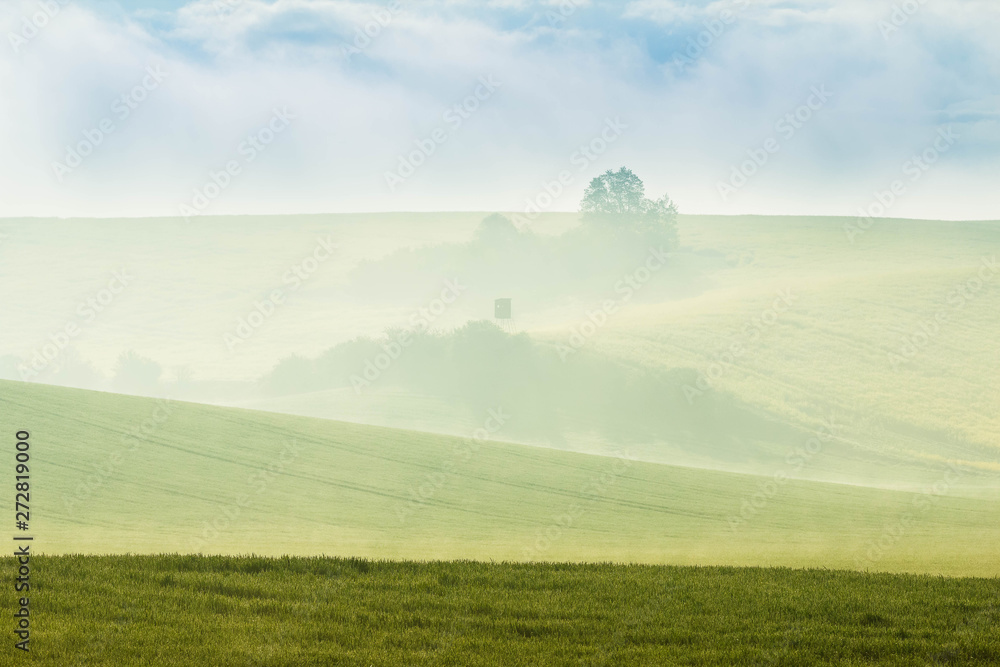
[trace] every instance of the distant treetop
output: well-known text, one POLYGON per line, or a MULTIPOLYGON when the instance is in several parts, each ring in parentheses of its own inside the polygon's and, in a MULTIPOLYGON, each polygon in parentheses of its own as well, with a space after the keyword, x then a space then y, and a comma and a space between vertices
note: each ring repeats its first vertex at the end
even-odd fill
POLYGON ((677 208, 666 194, 656 200, 645 198, 645 188, 641 178, 624 166, 616 171, 610 169, 591 180, 585 191, 581 204, 584 223, 609 226, 617 232, 631 232, 640 234, 658 242, 675 245, 677 208))

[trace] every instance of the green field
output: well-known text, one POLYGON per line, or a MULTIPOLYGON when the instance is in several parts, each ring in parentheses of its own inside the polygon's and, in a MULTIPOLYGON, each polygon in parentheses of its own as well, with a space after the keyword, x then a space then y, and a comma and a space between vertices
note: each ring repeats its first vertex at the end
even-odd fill
MULTIPOLYGON (((710 428, 669 439, 615 439, 570 423, 557 449, 500 427, 477 441, 470 436, 494 421, 444 396, 386 384, 359 396, 347 387, 273 395, 256 394, 253 378, 290 353, 314 356, 351 336, 382 331, 412 310, 414 303, 351 302, 352 265, 378 259, 378 238, 405 226, 405 217, 384 216, 372 230, 338 217, 348 260, 321 273, 238 354, 226 353, 220 335, 328 225, 325 217, 301 219, 293 235, 265 221, 221 267, 199 260, 229 243, 233 221, 204 229, 212 243, 172 269, 195 237, 153 220, 163 239, 135 284, 81 340, 80 350, 107 365, 123 345, 146 343, 175 369, 188 362, 205 374, 205 399, 243 406, 229 407, 0 380, 0 433, 30 430, 33 561, 33 653, 42 665, 231 665, 733 665, 989 665, 1000 661, 997 636, 1000 564, 1000 393, 995 345, 1000 275, 957 304, 954 291, 990 267, 1000 245, 998 224, 884 220, 850 243, 842 219, 682 216, 676 273, 660 277, 586 341, 586 351, 625 369, 675 371, 711 380, 702 404, 710 428), (794 302, 762 327, 760 318, 787 289, 794 302), (743 346, 737 359, 722 356, 736 342, 743 346), (913 336, 936 320, 926 340, 913 336), (775 424, 755 432, 741 424, 775 424)), ((23 316, 79 273, 89 285, 78 295, 63 295, 69 309, 149 232, 120 223, 101 223, 112 235, 85 267, 69 234, 65 247, 41 242, 44 232, 13 224, 11 246, 45 248, 45 276, 3 296, 23 316)), ((538 345, 560 344, 604 295, 599 289, 524 315, 523 326, 538 345)), ((476 215, 412 227, 399 246, 459 242, 471 235, 476 215)), ((62 306, 40 316, 14 349, 31 349, 65 322, 62 306)), ((441 327, 480 317, 494 287, 481 287, 441 327)), ((31 253, 6 251, 7 269, 30 275, 31 253)), ((4 494, 0 510, 13 516, 13 498, 4 494)), ((513 427, 519 417, 496 406, 513 427)))
MULTIPOLYGON (((997 473, 1000 469, 1000 359, 991 346, 1000 327, 1000 223, 882 220, 851 242, 844 229, 857 223, 851 218, 681 216, 681 244, 689 252, 724 257, 727 264, 711 274, 711 286, 697 294, 669 301, 635 303, 612 319, 587 342, 588 349, 640 367, 694 368, 713 390, 724 391, 788 424, 811 432, 832 417, 838 441, 801 472, 804 477, 902 488, 932 481, 946 461, 960 462, 968 471, 959 484, 969 492, 998 497, 997 473), (765 316, 780 292, 789 292, 794 300, 781 310, 765 316), (725 356, 735 343, 741 351, 735 358, 725 356)), ((567 326, 556 326, 538 334, 556 343, 568 340, 567 326)), ((781 448, 771 456, 756 451, 754 464, 781 459, 788 449, 781 448)))
POLYGON ((32 664, 72 667, 79 665, 191 665, 297 667, 305 665, 362 665, 368 667, 408 665, 501 666, 556 665, 598 667, 617 665, 993 665, 1000 662, 1000 585, 996 580, 778 569, 450 562, 374 562, 355 559, 280 559, 178 556, 41 557, 34 561, 32 664))
MULTIPOLYGON (((1000 223, 884 219, 851 239, 845 231, 858 223, 854 218, 681 215, 679 221, 680 246, 667 269, 586 341, 586 350, 635 368, 688 369, 707 377, 734 342, 744 349, 709 384, 774 420, 809 435, 829 418, 836 424, 836 439, 798 473, 801 478, 913 490, 937 481, 950 461, 965 469, 951 493, 1000 499, 1000 411, 1000 357, 989 350, 1000 324, 1000 269, 993 268, 1000 251, 1000 223), (790 291, 795 301, 770 324, 756 326, 779 292, 790 291), (957 297, 962 284, 969 296, 957 297)), ((204 332, 223 330, 217 315, 247 302, 253 290, 222 290, 225 281, 267 287, 259 266, 283 266, 269 253, 272 245, 293 245, 325 229, 333 230, 356 260, 374 261, 371 276, 398 269, 392 260, 377 263, 375 234, 397 237, 417 248, 448 245, 459 258, 477 220, 475 215, 442 214, 434 219, 388 214, 368 221, 347 216, 289 217, 280 232, 273 220, 261 219, 258 236, 240 240, 241 252, 228 260, 226 281, 209 262, 187 267, 190 274, 213 288, 192 296, 195 312, 164 311, 189 324, 183 343, 170 346, 209 370, 225 364, 264 368, 293 353, 314 357, 357 332, 348 326, 363 321, 368 336, 400 323, 420 301, 344 305, 336 299, 366 285, 337 282, 351 266, 333 265, 309 286, 309 312, 292 310, 267 327, 236 356, 206 351, 212 341, 204 332)), ((378 385, 360 396, 345 388, 267 396, 222 397, 218 402, 248 408, 453 434, 475 427, 480 417, 438 397, 378 385)), ((717 452, 698 441, 651 440, 633 444, 634 456, 646 460, 769 475, 782 466, 793 442, 741 443, 717 452)), ((602 299, 615 296, 612 282, 533 308, 530 289, 514 293, 519 325, 535 339, 563 345, 602 299)), ((469 294, 441 329, 488 316, 494 289, 483 276, 468 275, 469 294)), ((185 261, 166 235, 165 246, 156 252, 158 272, 146 278, 152 302, 169 291, 167 261, 185 261)), ((561 447, 589 453, 612 452, 622 444, 584 430, 563 432, 561 447)), ((552 233, 577 224, 575 214, 545 214, 536 225, 552 233)), ((225 220, 204 227, 205 236, 220 244, 232 229, 225 220)), ((107 257, 131 247, 107 233, 107 257)), ((67 250, 60 270, 87 272, 67 250)), ((165 220, 140 223, 156 229, 172 229, 165 220)), ((544 439, 518 435, 516 440, 535 444, 544 439)), ((19 298, 28 300, 33 293, 30 285, 19 298)), ((109 336, 129 329, 109 326, 109 336)), ((523 267, 512 261, 512 277, 523 267)))
POLYGON ((37 550, 48 554, 177 553, 332 555, 401 559, 627 562, 691 565, 754 565, 843 568, 985 576, 1000 574, 1000 503, 948 493, 956 479, 945 474, 936 487, 916 493, 718 472, 604 457, 499 442, 503 429, 481 443, 452 437, 275 414, 12 382, 0 382, 0 429, 32 432, 32 522, 37 550), (748 502, 755 508, 734 524, 748 502))
MULTIPOLYGON (((1000 325, 1000 274, 989 268, 1000 253, 1000 223, 882 219, 860 235, 844 232, 858 224, 854 218, 681 215, 678 221, 679 246, 669 265, 586 342, 586 350, 635 368, 687 369, 706 377, 734 342, 745 351, 711 380, 711 387, 806 437, 831 417, 836 425, 836 439, 796 474, 805 479, 854 483, 912 491, 937 482, 951 462, 963 465, 963 474, 948 492, 1000 500, 1000 384, 1000 357, 990 350, 1000 325), (752 341, 744 333, 786 289, 795 301, 752 341), (986 279, 970 298, 955 299, 956 286, 975 281, 986 264, 986 279)), ((73 316, 77 303, 106 283, 109 272, 125 265, 136 277, 132 285, 72 345, 106 375, 121 352, 132 348, 162 364, 166 379, 186 370, 207 384, 203 392, 187 394, 191 400, 449 434, 468 432, 484 419, 440 397, 379 385, 359 397, 351 391, 302 389, 278 396, 261 396, 252 384, 290 354, 313 357, 357 335, 375 336, 406 322, 447 276, 457 275, 469 290, 434 326, 444 330, 491 315, 492 298, 503 292, 514 296, 519 326, 536 340, 562 344, 602 299, 614 296, 614 282, 582 285, 568 279, 546 302, 533 293, 550 289, 541 283, 516 287, 518 275, 529 267, 512 256, 506 277, 477 272, 467 244, 486 213, 388 214, 206 218, 193 228, 171 219, 1 221, 0 278, 10 287, 0 295, 0 307, 19 321, 4 334, 0 354, 24 355, 36 349, 73 316), (282 274, 328 234, 341 248, 253 337, 232 353, 222 339, 262 296, 283 285, 282 274), (469 271, 453 275, 436 261, 443 255, 469 271), (398 294, 410 282, 423 286, 398 294)), ((690 440, 663 438, 629 444, 636 459, 767 475, 781 469, 795 441, 739 442, 714 450, 696 437, 690 440)), ((623 445, 618 440, 567 427, 558 446, 587 453, 611 453, 623 445)), ((530 230, 548 238, 580 223, 576 213, 549 213, 534 219, 530 230)), ((536 444, 545 438, 511 433, 508 439, 536 444)))

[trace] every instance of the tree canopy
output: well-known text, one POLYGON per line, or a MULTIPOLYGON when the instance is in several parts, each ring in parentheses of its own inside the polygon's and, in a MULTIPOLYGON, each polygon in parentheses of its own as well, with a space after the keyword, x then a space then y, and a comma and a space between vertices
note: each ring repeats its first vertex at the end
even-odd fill
POLYGON ((645 197, 645 187, 641 179, 631 170, 623 166, 616 171, 610 169, 591 180, 585 191, 581 205, 584 223, 604 223, 611 226, 615 231, 636 233, 672 244, 676 241, 676 225, 677 207, 666 194, 654 201, 645 197))

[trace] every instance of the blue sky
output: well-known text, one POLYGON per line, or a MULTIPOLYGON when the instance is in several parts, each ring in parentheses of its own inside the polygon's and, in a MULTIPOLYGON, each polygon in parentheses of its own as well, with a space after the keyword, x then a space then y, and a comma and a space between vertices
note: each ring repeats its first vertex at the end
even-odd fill
POLYGON ((991 195, 1000 172, 1000 7, 991 0, 891 0, 722 0, 685 3, 667 0, 531 2, 527 0, 356 2, 325 0, 11 0, 0 7, 6 43, 0 50, 0 173, 0 215, 173 215, 207 198, 202 214, 402 210, 575 210, 586 181, 605 169, 629 165, 644 179, 652 195, 668 192, 685 212, 856 215, 899 180, 905 186, 886 214, 928 218, 1000 218, 998 198, 991 195), (277 112, 289 120, 280 132, 267 131, 277 112), (271 140, 258 151, 250 140, 261 134, 271 140), (622 129, 602 139, 609 122, 622 129))

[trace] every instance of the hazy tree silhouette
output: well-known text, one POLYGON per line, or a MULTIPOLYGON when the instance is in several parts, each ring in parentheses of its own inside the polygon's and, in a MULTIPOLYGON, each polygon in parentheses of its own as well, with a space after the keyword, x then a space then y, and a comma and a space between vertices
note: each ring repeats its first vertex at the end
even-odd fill
POLYGON ((118 359, 114 371, 113 387, 117 390, 125 393, 146 394, 155 393, 159 385, 159 380, 162 374, 163 370, 160 364, 150 359, 141 356, 134 351, 130 350, 121 354, 118 359))
POLYGON ((494 213, 485 218, 479 225, 476 230, 474 237, 476 241, 486 244, 507 244, 518 237, 519 233, 515 225, 506 217, 498 213, 494 213))
POLYGON ((67 346, 52 367, 52 372, 47 382, 52 384, 83 388, 100 388, 106 381, 99 371, 88 361, 82 357, 75 347, 67 346))
POLYGON ((592 179, 585 191, 581 206, 582 211, 591 217, 602 216, 612 216, 623 217, 639 215, 644 209, 645 194, 644 185, 640 178, 624 166, 617 171, 610 170, 592 179))
POLYGON ((584 222, 620 233, 641 235, 651 242, 673 246, 676 242, 676 227, 677 207, 666 194, 655 201, 645 197, 645 188, 641 178, 624 166, 616 171, 610 169, 591 180, 585 191, 581 204, 584 222))

